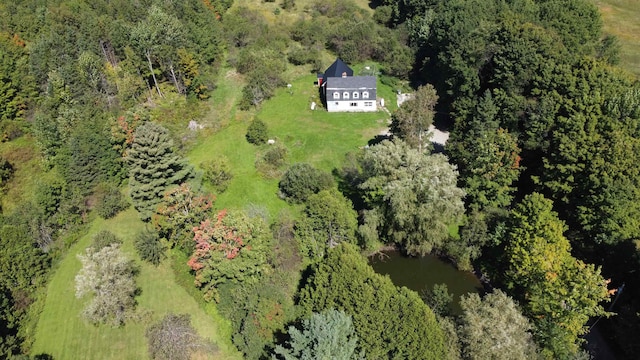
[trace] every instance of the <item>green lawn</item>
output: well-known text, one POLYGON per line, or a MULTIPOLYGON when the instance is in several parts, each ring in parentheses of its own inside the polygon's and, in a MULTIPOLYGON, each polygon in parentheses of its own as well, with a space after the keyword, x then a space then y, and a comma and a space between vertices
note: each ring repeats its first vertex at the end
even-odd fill
MULTIPOLYGON (((110 220, 97 219, 91 225, 90 231, 70 248, 66 256, 57 266, 49 283, 46 302, 37 327, 32 354, 47 353, 58 359, 146 359, 147 347, 144 335, 146 327, 170 311, 177 313, 189 313, 200 334, 216 342, 221 349, 217 359, 235 359, 241 357, 229 343, 230 333, 221 333, 220 324, 228 329, 223 320, 205 312, 191 296, 177 283, 168 259, 158 268, 140 261, 133 249, 132 239, 144 226, 132 208, 110 220), (124 240, 123 249, 141 265, 138 283, 142 291, 138 298, 139 308, 150 311, 151 319, 117 328, 102 326, 96 327, 85 322, 80 316, 84 301, 75 298, 74 279, 81 265, 77 257, 91 242, 92 235, 103 229, 109 229, 124 240)), ((291 89, 278 89, 275 97, 264 103, 259 110, 246 112, 235 109, 237 100, 241 93, 242 77, 230 70, 223 73, 216 89, 212 94, 211 112, 203 122, 207 126, 187 156, 194 165, 223 154, 228 158, 232 166, 234 177, 225 193, 218 195, 215 208, 243 208, 249 205, 265 206, 272 217, 291 206, 277 197, 277 179, 265 179, 254 169, 257 154, 268 149, 269 145, 259 147, 249 144, 244 138, 250 120, 256 115, 268 125, 270 136, 289 148, 289 163, 305 161, 327 171, 340 167, 346 153, 365 146, 367 141, 386 128, 389 116, 383 111, 372 113, 329 113, 321 108, 310 111, 311 100, 318 102, 318 88, 313 85, 315 74, 308 74, 293 80, 291 89)), ((378 83, 378 95, 387 99, 394 99, 393 90, 378 83)), ((392 112, 396 101, 386 101, 392 112)))
MULTIPOLYGON (((291 89, 283 88, 277 90, 276 96, 263 104, 256 115, 267 124, 271 138, 285 145, 289 151, 289 163, 306 162, 327 171, 340 167, 346 153, 365 146, 369 140, 386 128, 389 116, 383 111, 372 113, 329 113, 321 108, 310 110, 311 101, 320 102, 317 98, 318 88, 313 85, 316 76, 310 74, 300 77, 291 83, 291 89)), ((199 144, 192 149, 188 156, 192 163, 197 164, 220 155, 226 156, 231 164, 234 177, 226 191, 218 196, 215 208, 243 208, 252 204, 266 207, 272 216, 289 206, 277 197, 277 187, 278 179, 265 179, 255 170, 255 162, 258 153, 267 149, 269 145, 255 146, 248 143, 245 138, 247 128, 254 114, 250 112, 231 111, 235 116, 222 130, 201 140, 199 144)), ((393 95, 392 90, 378 83, 378 94, 390 99, 393 95)), ((395 100, 386 102, 395 107, 395 100)), ((225 89, 226 85, 222 84, 220 88, 225 89)))
POLYGON ((240 359, 240 355, 228 345, 227 335, 221 335, 212 317, 206 313, 186 291, 176 283, 169 262, 165 261, 158 267, 141 262, 133 249, 132 240, 137 232, 144 227, 134 210, 130 209, 115 218, 107 221, 100 219, 94 221, 88 234, 78 241, 59 264, 49 283, 46 303, 38 324, 32 354, 48 353, 57 359, 147 359, 147 345, 144 333, 148 325, 155 322, 168 312, 191 314, 192 323, 201 335, 215 341, 221 349, 215 358, 220 359, 240 359), (80 316, 85 300, 75 299, 74 278, 82 265, 75 255, 83 252, 90 243, 93 235, 103 229, 111 230, 124 241, 123 250, 140 264, 140 273, 137 279, 142 294, 138 297, 138 309, 143 309, 150 312, 150 318, 136 323, 130 323, 121 328, 114 328, 107 326, 94 326, 84 321, 80 316))
POLYGON ((600 10, 604 23, 604 32, 617 36, 620 41, 622 47, 621 52, 621 66, 640 77, 640 2, 637 0, 593 0, 600 10))

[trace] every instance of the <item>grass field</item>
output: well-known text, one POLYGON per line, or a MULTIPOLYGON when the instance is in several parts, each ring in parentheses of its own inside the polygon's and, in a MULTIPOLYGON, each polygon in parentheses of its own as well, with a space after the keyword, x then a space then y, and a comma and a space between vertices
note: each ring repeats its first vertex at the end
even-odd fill
MULTIPOLYGON (((25 201, 31 200, 30 196, 34 194, 38 181, 42 180, 42 175, 35 177, 32 174, 41 174, 39 151, 34 140, 31 136, 26 135, 11 141, 0 143, 0 155, 11 163, 15 170, 6 187, 7 189, 6 193, 2 196, 0 205, 3 212, 10 212, 25 203, 25 201)), ((50 176, 53 174, 47 174, 43 176, 50 176)))
MULTIPOLYGON (((289 163, 306 162, 327 171, 340 167, 347 152, 356 151, 386 127, 389 116, 383 111, 372 113, 329 113, 321 108, 310 110, 311 101, 320 102, 317 98, 318 88, 313 85, 316 75, 305 75, 293 81, 290 88, 277 89, 276 96, 263 104, 261 108, 255 115, 267 124, 271 138, 285 145, 289 151, 289 163)), ((232 110, 231 120, 222 130, 203 139, 188 155, 191 162, 195 164, 223 155, 227 157, 233 170, 234 177, 226 191, 218 196, 215 208, 243 208, 252 204, 266 207, 272 216, 289 206, 277 197, 277 187, 278 179, 265 179, 256 171, 255 162, 258 154, 270 145, 255 146, 248 143, 245 138, 246 130, 255 113, 232 110)), ((389 99, 393 96, 392 90, 378 83, 378 94, 389 99)), ((219 89, 228 89, 228 84, 221 84, 219 89)), ((389 101, 390 105, 395 106, 395 101, 389 101)))
POLYGON ((134 210, 130 209, 115 218, 107 221, 100 219, 94 221, 88 234, 79 240, 69 251, 52 276, 48 287, 46 304, 38 325, 32 354, 48 353, 57 359, 147 359, 147 343, 144 334, 148 325, 157 321, 168 312, 191 314, 192 323, 201 335, 213 341, 221 348, 215 359, 240 359, 240 355, 228 345, 228 335, 221 335, 216 324, 186 291, 176 283, 169 262, 165 261, 158 268, 140 261, 133 250, 132 239, 143 226, 134 210), (103 229, 111 230, 124 241, 123 250, 141 266, 137 282, 142 294, 138 297, 138 309, 143 309, 150 312, 150 318, 136 323, 130 323, 121 328, 114 328, 107 326, 94 326, 81 319, 80 314, 86 299, 79 300, 75 298, 74 278, 82 265, 76 256, 90 244, 93 235, 103 229))
POLYGON ((621 66, 640 77, 640 1, 636 0, 593 0, 600 10, 604 23, 604 32, 617 36, 620 41, 622 47, 621 52, 621 66))

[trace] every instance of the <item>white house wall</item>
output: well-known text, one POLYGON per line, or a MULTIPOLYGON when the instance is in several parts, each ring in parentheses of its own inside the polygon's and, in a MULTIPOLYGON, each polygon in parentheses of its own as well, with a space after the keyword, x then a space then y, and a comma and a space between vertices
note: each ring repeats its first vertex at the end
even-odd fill
POLYGON ((361 100, 339 101, 335 101, 327 100, 327 112, 373 112, 377 111, 377 108, 375 99, 370 99, 368 100, 361 100), (355 102, 356 106, 350 106, 355 102))

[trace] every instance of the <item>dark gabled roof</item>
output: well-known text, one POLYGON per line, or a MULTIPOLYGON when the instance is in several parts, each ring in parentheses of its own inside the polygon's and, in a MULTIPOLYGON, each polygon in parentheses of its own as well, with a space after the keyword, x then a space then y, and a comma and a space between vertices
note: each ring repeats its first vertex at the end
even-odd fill
POLYGON ((342 74, 346 72, 346 76, 353 76, 353 70, 348 66, 339 58, 324 72, 324 78, 326 79, 330 77, 342 77, 342 74))
POLYGON ((327 84, 327 90, 337 90, 344 89, 348 90, 367 89, 376 89, 376 76, 356 76, 354 77, 348 77, 344 78, 340 77, 336 77, 326 78, 327 84))

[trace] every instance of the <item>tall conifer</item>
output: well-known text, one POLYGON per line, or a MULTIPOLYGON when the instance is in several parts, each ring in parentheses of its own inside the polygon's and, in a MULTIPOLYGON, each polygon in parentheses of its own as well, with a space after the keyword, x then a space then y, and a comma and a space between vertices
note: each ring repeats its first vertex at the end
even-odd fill
POLYGON ((131 195, 135 207, 144 221, 148 221, 156 207, 162 200, 164 192, 172 185, 179 184, 187 180, 192 174, 192 167, 188 165, 184 159, 173 151, 173 142, 167 129, 155 123, 147 122, 136 129, 133 143, 127 155, 127 160, 130 167, 130 183, 131 195))

